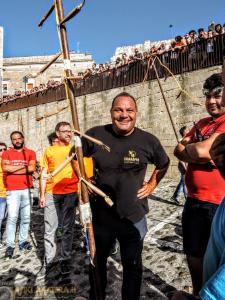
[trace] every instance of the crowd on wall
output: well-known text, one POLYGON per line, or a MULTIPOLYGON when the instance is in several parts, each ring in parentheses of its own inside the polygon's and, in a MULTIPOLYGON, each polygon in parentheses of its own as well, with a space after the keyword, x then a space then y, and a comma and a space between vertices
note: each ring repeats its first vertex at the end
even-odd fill
POLYGON ((85 78, 89 76, 104 72, 110 70, 110 69, 119 67, 124 65, 133 63, 139 60, 147 59, 151 56, 158 55, 171 51, 179 51, 186 52, 187 46, 191 44, 198 43, 204 40, 209 39, 207 45, 208 51, 212 50, 213 46, 212 40, 209 40, 214 37, 225 33, 225 22, 223 25, 212 22, 208 27, 207 32, 204 28, 200 28, 197 30, 191 30, 183 36, 179 35, 172 40, 165 41, 152 43, 152 45, 148 51, 142 51, 137 48, 133 49, 133 54, 129 55, 127 53, 123 53, 119 56, 116 57, 115 62, 100 64, 98 66, 94 63, 91 68, 89 68, 82 74, 85 78))
POLYGON ((25 90, 27 91, 21 90, 16 90, 14 94, 12 95, 7 95, 1 98, 0 99, 0 104, 15 100, 15 99, 22 98, 29 95, 48 90, 49 88, 53 88, 57 87, 62 84, 62 82, 53 80, 49 80, 46 84, 44 83, 42 83, 38 86, 34 87, 31 89, 25 90))
MULTIPOLYGON (((205 39, 207 42, 204 47, 206 52, 209 56, 214 54, 214 42, 213 38, 217 36, 225 33, 225 22, 223 25, 218 23, 212 22, 208 27, 208 31, 203 28, 199 28, 197 31, 193 29, 184 35, 180 35, 176 36, 173 40, 169 40, 161 42, 157 42, 153 43, 148 51, 142 51, 137 48, 134 49, 132 54, 122 53, 121 55, 117 56, 114 62, 109 62, 97 64, 93 63, 91 68, 88 68, 83 72, 78 73, 77 81, 93 76, 93 75, 105 73, 106 74, 112 70, 125 65, 129 65, 141 60, 146 60, 153 56, 161 55, 165 53, 165 57, 163 59, 165 64, 167 57, 167 53, 170 53, 170 58, 176 60, 178 53, 185 53, 189 48, 188 65, 192 64, 196 50, 195 45, 203 45, 205 39), (190 45, 194 45, 193 49, 190 45)), ((0 104, 14 100, 29 95, 42 91, 57 87, 63 83, 59 81, 49 80, 46 85, 43 83, 38 86, 33 88, 26 91, 22 91, 18 90, 12 95, 8 95, 0 98, 0 104)), ((205 57, 201 57, 203 65, 205 57)))

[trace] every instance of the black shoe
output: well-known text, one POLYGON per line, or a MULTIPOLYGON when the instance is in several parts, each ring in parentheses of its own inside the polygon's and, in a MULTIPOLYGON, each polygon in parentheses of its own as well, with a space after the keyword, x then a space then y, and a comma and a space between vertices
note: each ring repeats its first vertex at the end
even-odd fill
POLYGON ((71 273, 70 265, 68 261, 61 261, 60 263, 61 273, 62 275, 66 275, 71 273))
POLYGON ((26 242, 21 243, 19 246, 20 251, 28 251, 32 250, 32 246, 29 242, 25 241, 26 242))
POLYGON ((176 197, 172 196, 170 199, 170 200, 175 202, 175 203, 179 205, 180 203, 178 199, 176 197))
POLYGON ((52 273, 54 273, 55 276, 58 264, 57 262, 52 262, 48 264, 43 264, 41 268, 38 272, 37 274, 39 277, 43 277, 47 276, 52 273))
POLYGON ((10 258, 11 259, 13 257, 14 249, 13 247, 9 246, 6 248, 5 257, 6 258, 10 258))

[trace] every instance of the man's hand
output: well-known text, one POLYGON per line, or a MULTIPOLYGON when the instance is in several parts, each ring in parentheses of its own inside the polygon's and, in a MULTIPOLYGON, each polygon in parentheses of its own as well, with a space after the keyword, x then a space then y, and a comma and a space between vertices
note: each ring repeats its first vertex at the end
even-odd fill
POLYGON ((44 180, 48 180, 52 179, 52 174, 50 173, 44 173, 42 176, 43 181, 44 180))
POLYGON ((147 197, 151 194, 155 187, 154 185, 153 187, 153 184, 149 182, 144 182, 142 188, 138 190, 137 196, 139 199, 143 199, 147 197))
MULTIPOLYGON (((87 185, 88 194, 90 195, 93 194, 91 195, 96 195, 96 193, 92 190, 90 186, 87 185)), ((96 185, 96 184, 95 180, 94 180, 90 178, 86 178, 87 181, 94 185, 96 185)))
POLYGON ((44 208, 45 206, 45 196, 43 196, 39 198, 39 208, 44 208))
POLYGON ((158 184, 164 176, 165 175, 169 165, 169 158, 167 164, 164 168, 160 169, 157 169, 155 168, 151 176, 151 177, 148 182, 144 182, 141 188, 138 190, 137 195, 138 198, 141 199, 148 197, 154 190, 157 186, 158 184))

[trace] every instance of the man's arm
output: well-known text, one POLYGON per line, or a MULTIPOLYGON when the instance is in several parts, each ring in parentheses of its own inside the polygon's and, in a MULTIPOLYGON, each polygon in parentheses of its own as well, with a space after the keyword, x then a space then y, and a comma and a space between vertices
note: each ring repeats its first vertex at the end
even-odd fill
POLYGON ((47 179, 46 178, 47 174, 47 170, 46 168, 42 168, 40 178, 40 191, 39 206, 40 208, 44 208, 45 206, 45 199, 46 183, 47 179))
POLYGON ((210 154, 214 163, 219 170, 221 174, 224 178, 225 180, 225 133, 222 133, 216 138, 210 150, 210 154))
POLYGON ((3 171, 8 173, 15 174, 19 174, 17 175, 24 174, 32 174, 36 169, 36 161, 34 160, 30 160, 28 164, 29 165, 11 165, 9 160, 2 160, 2 167, 3 171))
POLYGON ((223 255, 221 258, 222 263, 221 262, 216 271, 203 286, 203 287, 200 292, 201 299, 224 299, 225 294, 224 290, 225 280, 225 263, 223 259, 222 258, 223 256, 224 258, 224 253, 223 255), (214 290, 215 291, 216 291, 214 295, 212 294, 214 290))
POLYGON ((190 137, 186 137, 182 139, 181 142, 178 143, 174 150, 174 155, 181 161, 190 163, 195 162, 189 155, 186 150, 186 146, 191 143, 191 139, 190 137))
POLYGON ((221 133, 215 133, 212 135, 207 139, 203 141, 195 143, 191 143, 191 138, 189 137, 185 137, 176 147, 174 151, 174 155, 180 160, 185 162, 192 163, 203 164, 208 162, 211 161, 211 157, 209 151, 213 143, 216 138, 221 133))
POLYGON ((169 166, 169 161, 165 168, 160 169, 156 169, 156 167, 153 172, 151 177, 148 182, 144 182, 144 183, 141 189, 138 190, 137 196, 140 200, 141 199, 148 197, 154 190, 166 173, 169 166))
POLYGON ((221 133, 214 133, 207 139, 201 142, 190 144, 186 146, 186 150, 190 157, 191 157, 194 159, 203 161, 208 162, 212 159, 210 154, 210 150, 215 140, 221 133))

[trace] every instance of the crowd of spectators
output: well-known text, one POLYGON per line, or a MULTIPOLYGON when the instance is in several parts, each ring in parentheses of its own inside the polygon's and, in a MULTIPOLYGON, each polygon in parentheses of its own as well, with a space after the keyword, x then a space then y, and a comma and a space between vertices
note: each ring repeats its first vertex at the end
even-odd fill
MULTIPOLYGON (((80 72, 76 78, 76 82, 82 80, 97 74, 107 74, 111 72, 111 70, 116 69, 122 66, 129 65, 141 60, 145 61, 153 56, 158 56, 163 54, 162 59, 163 63, 167 63, 168 53, 170 53, 170 60, 178 58, 178 53, 184 53, 188 50, 189 51, 188 58, 188 65, 192 64, 192 62, 196 57, 196 45, 203 45, 205 53, 209 56, 214 54, 214 44, 213 37, 224 34, 225 32, 225 22, 223 25, 212 22, 208 27, 206 32, 204 28, 200 28, 197 30, 191 30, 183 36, 179 35, 172 40, 163 41, 159 42, 153 42, 149 50, 147 51, 142 51, 137 48, 134 49, 132 54, 122 53, 121 55, 117 56, 115 60, 111 62, 97 64, 93 63, 91 68, 86 69, 84 72, 80 72), (207 43, 205 45, 204 39, 207 43)), ((14 95, 7 95, 0 99, 0 104, 7 102, 12 101, 19 98, 52 88, 55 88, 63 83, 59 81, 49 80, 46 85, 43 83, 38 86, 33 88, 26 91, 16 91, 14 95)), ((202 55, 201 58, 203 64, 206 56, 202 55)))
POLYGON ((42 83, 38 86, 34 87, 31 89, 25 90, 27 91, 21 90, 16 90, 14 94, 12 95, 8 95, 1 98, 0 99, 0 104, 15 100, 15 99, 22 98, 25 96, 26 96, 37 93, 38 92, 42 92, 48 90, 48 89, 57 87, 61 85, 62 83, 63 82, 53 80, 49 80, 46 84, 44 83, 42 83))
MULTIPOLYGON (((92 68, 88 68, 85 72, 80 74, 82 76, 85 78, 100 73, 129 64, 133 63, 139 60, 144 60, 150 58, 151 56, 158 55, 171 51, 173 58, 177 58, 176 57, 178 51, 184 52, 187 50, 187 46, 196 43, 200 43, 204 40, 207 40, 207 49, 206 49, 208 53, 213 52, 214 45, 211 38, 225 33, 225 22, 223 25, 212 22, 208 27, 206 32, 204 28, 200 28, 197 30, 191 30, 183 36, 179 35, 172 40, 165 41, 152 43, 149 51, 142 51, 137 48, 135 48, 132 54, 128 55, 127 53, 123 53, 119 56, 117 56, 114 62, 96 65, 96 63, 92 64, 92 68)), ((193 55, 194 48, 191 54, 193 55)))

